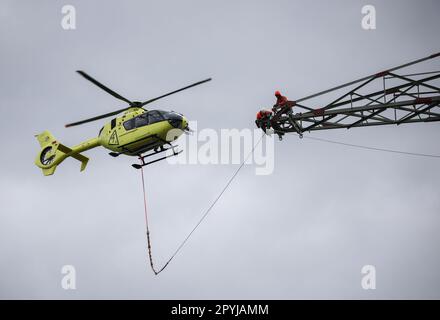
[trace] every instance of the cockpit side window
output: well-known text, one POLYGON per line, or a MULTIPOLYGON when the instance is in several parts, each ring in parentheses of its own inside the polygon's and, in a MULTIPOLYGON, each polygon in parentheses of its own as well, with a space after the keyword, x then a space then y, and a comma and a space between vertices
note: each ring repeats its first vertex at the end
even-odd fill
POLYGON ((128 131, 134 129, 135 127, 135 118, 131 118, 133 119, 130 119, 124 122, 123 125, 125 129, 126 130, 128 131))
POLYGON ((133 129, 136 128, 144 126, 161 121, 165 121, 165 117, 159 112, 155 110, 153 110, 135 117, 124 122, 123 124, 124 128, 128 131, 133 129))
POLYGON ((165 120, 163 116, 157 111, 153 110, 154 111, 149 111, 148 114, 149 124, 155 123, 158 122, 165 120))
MULTIPOLYGON (((159 110, 154 110, 154 112, 158 112, 163 118, 163 119, 167 119, 167 113, 168 113, 167 111, 159 110)), ((153 112, 152 110, 151 112, 153 112)))
POLYGON ((135 120, 135 126, 136 128, 144 126, 150 124, 148 118, 147 114, 144 113, 134 118, 135 120))

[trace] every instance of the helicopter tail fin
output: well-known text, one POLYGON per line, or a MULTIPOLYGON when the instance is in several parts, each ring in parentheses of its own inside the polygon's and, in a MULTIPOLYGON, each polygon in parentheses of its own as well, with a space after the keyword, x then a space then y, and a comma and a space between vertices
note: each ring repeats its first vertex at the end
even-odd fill
POLYGON ((81 162, 81 167, 80 171, 82 171, 86 168, 89 158, 88 158, 77 151, 66 146, 57 141, 54 137, 50 132, 46 130, 40 134, 36 135, 36 137, 40 145, 41 149, 37 156, 35 160, 35 164, 42 169, 44 176, 51 175, 55 172, 57 166, 68 157, 72 157, 77 160, 81 162))

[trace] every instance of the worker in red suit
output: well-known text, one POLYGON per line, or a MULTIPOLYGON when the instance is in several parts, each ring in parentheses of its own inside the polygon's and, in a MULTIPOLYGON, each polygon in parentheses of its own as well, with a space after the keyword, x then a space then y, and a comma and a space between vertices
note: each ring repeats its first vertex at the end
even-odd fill
POLYGON ((280 91, 277 90, 275 93, 275 96, 277 100, 275 104, 272 109, 274 113, 276 113, 281 110, 283 110, 282 114, 283 113, 285 113, 290 109, 291 109, 294 104, 290 101, 285 96, 281 95, 280 91))
POLYGON ((257 127, 261 128, 265 133, 266 131, 266 129, 270 128, 271 124, 270 123, 271 118, 273 114, 273 112, 269 110, 259 110, 261 111, 257 112, 256 119, 256 123, 257 127))

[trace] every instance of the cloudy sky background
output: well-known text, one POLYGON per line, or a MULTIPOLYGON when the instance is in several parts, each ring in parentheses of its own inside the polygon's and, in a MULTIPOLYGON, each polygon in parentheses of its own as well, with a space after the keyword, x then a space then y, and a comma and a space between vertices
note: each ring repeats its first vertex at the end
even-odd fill
MULTIPOLYGON (((256 176, 253 166, 246 166, 208 217, 164 273, 155 277, 148 266, 140 176, 130 165, 135 160, 127 157, 111 158, 103 148, 86 152, 91 159, 85 172, 79 173, 79 162, 68 158, 52 177, 44 177, 33 161, 40 147, 33 135, 47 129, 68 146, 97 135, 103 121, 68 129, 63 124, 123 107, 121 103, 73 72, 81 68, 128 98, 144 100, 212 75, 212 82, 157 102, 154 107, 182 112, 200 128, 252 128, 256 110, 273 104, 273 91, 278 88, 292 100, 439 51, 439 1, 184 1, 1 1, 0 6, 0 93, 2 150, 0 173, 0 298, 96 298, 185 299, 237 298, 254 299, 333 298, 440 298, 440 209, 438 160, 354 149, 290 136, 275 146, 275 172, 270 176, 256 176), (73 264, 77 272, 77 291, 65 291, 60 287, 62 265, 73 264), (67 32, 60 27, 62 5, 73 4, 77 12, 77 30, 67 32), (377 30, 367 32, 361 28, 361 7, 373 3, 377 11, 377 30), (364 291, 361 287, 361 267, 368 264, 377 266, 377 290, 364 291)), ((145 169, 155 262, 161 266, 185 237, 236 169, 237 165, 171 165, 163 162, 145 169)), ((398 150, 440 154, 438 123, 315 132, 311 136, 398 150)), ((439 59, 421 65, 419 70, 440 70, 439 59)))

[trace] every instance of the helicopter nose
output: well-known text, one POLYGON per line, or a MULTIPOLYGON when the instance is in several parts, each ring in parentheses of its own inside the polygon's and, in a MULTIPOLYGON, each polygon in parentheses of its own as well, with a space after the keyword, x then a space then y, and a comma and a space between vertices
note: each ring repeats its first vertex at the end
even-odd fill
POLYGON ((167 118, 168 120, 168 122, 175 128, 181 129, 182 130, 186 130, 188 125, 188 122, 186 118, 181 114, 179 114, 174 112, 170 112, 165 115, 166 120, 167 118))
POLYGON ((182 118, 183 118, 180 114, 170 113, 167 116, 168 121, 174 128, 178 128, 182 129, 182 118))

